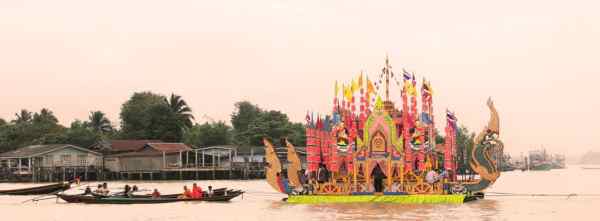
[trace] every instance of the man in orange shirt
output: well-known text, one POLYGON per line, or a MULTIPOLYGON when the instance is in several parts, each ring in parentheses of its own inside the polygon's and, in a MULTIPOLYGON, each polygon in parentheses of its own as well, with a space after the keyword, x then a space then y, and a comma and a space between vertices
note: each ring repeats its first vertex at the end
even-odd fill
POLYGON ((184 185, 183 190, 184 188, 184 193, 183 191, 182 195, 178 196, 179 199, 187 199, 192 198, 192 193, 188 188, 188 187, 184 185))
POLYGON ((192 198, 197 199, 201 199, 203 195, 203 193, 201 187, 199 186, 195 183, 193 183, 192 190, 192 198))

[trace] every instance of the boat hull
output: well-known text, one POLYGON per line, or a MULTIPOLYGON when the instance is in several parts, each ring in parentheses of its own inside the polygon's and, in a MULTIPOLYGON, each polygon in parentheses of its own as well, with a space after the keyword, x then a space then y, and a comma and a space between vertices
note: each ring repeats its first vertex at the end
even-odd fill
POLYGON ((383 203, 406 204, 460 204, 466 202, 473 201, 481 198, 484 196, 475 196, 459 194, 450 194, 446 195, 290 195, 287 199, 287 203, 300 204, 325 204, 348 203, 383 203))
POLYGON ((199 199, 179 199, 174 195, 167 195, 159 198, 143 197, 139 196, 133 197, 112 196, 106 197, 101 197, 86 195, 75 195, 57 194, 57 198, 58 197, 65 201, 69 203, 75 203, 98 204, 157 204, 161 203, 184 202, 196 201, 219 202, 227 202, 243 194, 243 191, 231 191, 226 195, 214 195, 210 197, 206 197, 199 199))
POLYGON ((66 190, 70 188, 70 183, 56 183, 58 184, 54 184, 42 186, 26 188, 10 190, 0 190, 0 195, 37 195, 50 194, 66 190))

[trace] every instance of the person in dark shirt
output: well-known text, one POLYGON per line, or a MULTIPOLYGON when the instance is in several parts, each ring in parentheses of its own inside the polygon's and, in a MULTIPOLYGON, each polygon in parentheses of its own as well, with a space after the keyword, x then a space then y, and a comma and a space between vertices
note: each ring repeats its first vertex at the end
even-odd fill
POLYGON ((384 188, 383 183, 383 181, 386 177, 381 168, 378 164, 374 169, 372 174, 374 181, 374 186, 375 192, 383 192, 384 188))
POLYGON ((324 183, 328 181, 329 179, 329 172, 325 166, 324 164, 320 164, 320 166, 317 172, 317 181, 320 183, 324 183))
POLYGON ((123 195, 124 196, 126 197, 129 196, 129 195, 131 191, 131 187, 129 185, 125 185, 123 195))

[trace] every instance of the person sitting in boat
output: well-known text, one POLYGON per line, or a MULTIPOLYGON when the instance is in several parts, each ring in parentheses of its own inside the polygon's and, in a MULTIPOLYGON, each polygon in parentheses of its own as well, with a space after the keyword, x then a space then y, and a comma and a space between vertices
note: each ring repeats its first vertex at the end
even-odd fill
POLYGON ((207 193, 210 198, 213 194, 212 186, 208 186, 208 190, 207 193))
POLYGON ((154 189, 152 193, 152 198, 160 198, 161 194, 160 193, 157 189, 154 189))
POLYGON ((178 195, 178 199, 191 199, 192 197, 192 193, 186 185, 184 185, 183 188, 184 191, 183 192, 179 197, 178 195))
POLYGON ((203 195, 202 195, 203 193, 201 187, 199 186, 195 183, 193 183, 192 190, 192 198, 195 199, 201 199, 203 195))
POLYGON ((102 186, 102 193, 103 195, 107 195, 110 193, 110 189, 109 191, 107 183, 103 183, 102 186))
POLYGON ((133 185, 131 190, 130 193, 133 193, 138 191, 140 189, 136 186, 138 185, 133 185))
POLYGON ((90 187, 88 186, 87 185, 84 191, 84 194, 82 195, 88 195, 92 194, 92 191, 90 187))
POLYGON ((94 192, 95 194, 102 195, 108 195, 108 191, 102 184, 98 184, 97 188, 94 192))
POLYGON ((130 186, 126 184, 124 188, 123 195, 124 196, 126 197, 129 196, 130 192, 131 192, 131 188, 130 186))

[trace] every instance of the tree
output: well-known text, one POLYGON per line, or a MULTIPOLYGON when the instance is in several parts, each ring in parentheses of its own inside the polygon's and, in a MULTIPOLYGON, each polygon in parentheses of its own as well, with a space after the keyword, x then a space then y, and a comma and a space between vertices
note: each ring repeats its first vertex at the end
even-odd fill
POLYGON ((113 129, 110 121, 103 112, 99 111, 91 111, 90 114, 89 118, 89 122, 86 122, 86 126, 92 129, 94 132, 102 134, 109 132, 111 132, 113 129))
POLYGON ((231 116, 231 121, 233 128, 233 138, 235 143, 242 144, 248 144, 249 142, 248 137, 244 134, 248 129, 249 124, 257 118, 261 114, 262 110, 257 106, 247 101, 242 101, 235 103, 235 109, 231 116))
POLYGON ((32 113, 25 109, 22 109, 20 112, 15 114, 16 118, 13 122, 18 124, 19 123, 26 123, 31 121, 32 119, 32 113))
POLYGON ((178 142, 182 141, 183 131, 177 121, 178 120, 175 114, 171 110, 168 106, 163 104, 159 105, 155 105, 151 106, 145 111, 147 122, 146 128, 144 128, 145 137, 142 138, 146 139, 157 139, 168 142, 178 142))
POLYGON ((99 141, 102 137, 103 130, 98 131, 91 127, 90 126, 91 122, 83 122, 79 120, 75 120, 71 125, 69 129, 63 134, 62 138, 65 143, 76 145, 82 147, 88 147, 99 141))
POLYGON ((52 111, 46 108, 42 108, 40 112, 33 115, 33 123, 40 124, 56 124, 58 123, 58 119, 57 119, 52 111))
POLYGON ((192 128, 193 124, 192 120, 194 119, 191 108, 188 105, 185 100, 182 99, 180 95, 171 94, 170 99, 164 98, 164 102, 168 105, 170 109, 175 115, 177 119, 177 121, 179 125, 182 129, 187 129, 192 128))
POLYGON ((165 96, 148 92, 135 93, 129 100, 122 105, 120 117, 121 117, 121 128, 120 137, 127 139, 158 139, 170 142, 181 142, 184 131, 187 126, 191 126, 191 118, 192 120, 191 110, 183 100, 179 96, 173 95, 168 101, 165 96))
POLYGON ((301 123, 291 123, 290 125, 290 129, 291 133, 288 136, 288 141, 297 146, 305 146, 306 144, 306 138, 305 125, 301 123))
POLYGON ((8 123, 2 118, 0 118, 0 127, 5 125, 8 123))
POLYGON ((150 123, 152 116, 148 114, 148 111, 152 106, 163 105, 164 96, 148 92, 139 92, 133 94, 131 98, 122 105, 120 114, 121 122, 121 137, 129 139, 143 139, 150 138, 147 133, 147 129, 150 123))
POLYGON ((475 133, 470 133, 467 127, 462 126, 458 128, 456 136, 457 154, 456 152, 457 160, 458 172, 463 174, 467 172, 467 170, 472 173, 469 163, 471 159, 471 152, 474 146, 475 133))
POLYGON ((0 127, 0 151, 9 151, 24 146, 36 144, 42 144, 65 143, 65 140, 63 135, 66 130, 66 128, 59 124, 57 119, 51 110, 44 108, 38 113, 32 113, 26 110, 22 110, 16 114, 16 119, 12 121, 15 124, 8 124, 0 127))
POLYGON ((231 136, 231 127, 227 125, 222 121, 217 122, 200 124, 194 125, 184 136, 184 141, 185 143, 200 147, 204 147, 218 145, 223 145, 230 144, 231 136))
POLYGON ((270 138, 277 145, 284 145, 279 141, 283 138, 287 138, 293 143, 297 145, 304 145, 305 141, 304 129, 302 124, 295 124, 289 121, 289 119, 287 115, 279 111, 263 111, 257 106, 246 101, 235 103, 236 110, 232 115, 232 123, 234 130, 234 142, 239 145, 253 145, 262 146, 262 138, 270 138))

